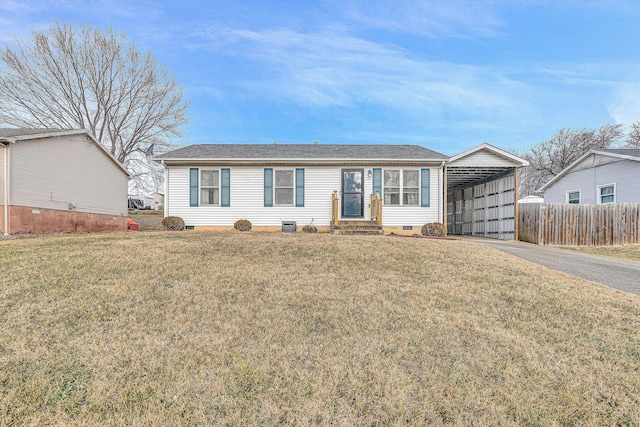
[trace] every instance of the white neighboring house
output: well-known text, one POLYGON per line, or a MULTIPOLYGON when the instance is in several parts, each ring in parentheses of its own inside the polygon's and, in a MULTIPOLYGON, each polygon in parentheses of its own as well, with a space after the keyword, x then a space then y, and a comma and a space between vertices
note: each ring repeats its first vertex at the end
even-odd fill
POLYGON ((366 221, 377 220, 385 233, 418 234, 425 223, 451 221, 456 224, 483 213, 485 227, 451 227, 452 233, 480 235, 499 238, 513 238, 517 230, 514 214, 517 197, 516 177, 518 168, 527 165, 526 161, 485 143, 452 158, 417 145, 233 144, 203 144, 188 146, 154 158, 165 167, 165 216, 180 216, 188 228, 230 230, 238 219, 249 219, 255 230, 278 231, 295 222, 298 229, 311 222, 321 231, 335 230, 337 221, 341 224, 357 222, 366 227, 366 221), (482 189, 487 196, 467 202, 464 195, 482 189), (447 214, 447 196, 456 200, 447 214), (381 216, 374 216, 376 205, 383 206, 381 216), (379 193, 380 203, 371 197, 379 193))
POLYGON ((130 173, 86 130, 28 129, 15 129, 1 128, 0 136, 0 229, 4 235, 19 232, 43 233, 54 232, 123 231, 127 229, 127 187, 130 173))
POLYGON ((559 173, 538 191, 544 192, 544 203, 592 204, 640 202, 640 149, 600 149, 589 151, 559 173))

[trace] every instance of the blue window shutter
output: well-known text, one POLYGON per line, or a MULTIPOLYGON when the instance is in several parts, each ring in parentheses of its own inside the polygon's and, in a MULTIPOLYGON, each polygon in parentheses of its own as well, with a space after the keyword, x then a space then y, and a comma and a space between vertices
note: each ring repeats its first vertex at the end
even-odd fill
POLYGON ((224 167, 221 171, 221 207, 230 207, 230 169, 224 167))
POLYGON ((273 168, 264 168, 264 207, 273 207, 273 168))
POLYGON ((296 207, 304 207, 304 168, 297 168, 296 171, 296 207))
POLYGON ((199 204, 198 198, 199 194, 198 195, 199 187, 198 183, 199 173, 199 168, 190 168, 190 206, 198 206, 199 204))
POLYGON ((373 171, 372 193, 372 194, 376 195, 376 192, 379 192, 381 198, 382 196, 382 169, 380 168, 374 168, 373 171))
POLYGON ((430 169, 421 169, 421 207, 430 207, 430 169))

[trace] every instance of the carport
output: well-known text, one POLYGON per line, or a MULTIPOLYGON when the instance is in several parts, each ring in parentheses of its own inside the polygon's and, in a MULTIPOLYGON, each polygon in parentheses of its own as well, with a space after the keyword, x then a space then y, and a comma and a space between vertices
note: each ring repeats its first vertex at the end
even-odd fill
POLYGON ((528 165, 527 161, 514 155, 485 143, 450 158, 445 166, 444 175, 445 201, 444 205, 448 234, 457 235, 471 235, 498 239, 517 240, 518 169, 528 165))

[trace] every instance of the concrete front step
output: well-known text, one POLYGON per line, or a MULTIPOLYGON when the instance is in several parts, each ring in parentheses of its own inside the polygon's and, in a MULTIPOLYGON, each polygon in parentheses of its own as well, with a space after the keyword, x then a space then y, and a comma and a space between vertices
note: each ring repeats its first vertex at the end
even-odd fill
POLYGON ((331 231, 333 234, 346 235, 380 235, 384 234, 383 229, 379 226, 377 221, 365 220, 343 220, 345 221, 340 221, 338 227, 333 227, 331 231))
POLYGON ((378 222, 374 220, 340 220, 339 222, 339 226, 378 226, 378 222))
POLYGON ((384 230, 376 229, 378 230, 371 230, 351 229, 332 229, 332 234, 341 235, 384 235, 384 230))

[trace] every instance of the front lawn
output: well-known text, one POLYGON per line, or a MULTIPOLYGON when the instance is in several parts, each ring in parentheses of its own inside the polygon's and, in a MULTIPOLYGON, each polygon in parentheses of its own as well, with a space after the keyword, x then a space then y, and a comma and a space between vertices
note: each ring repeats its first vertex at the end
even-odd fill
POLYGON ((640 262, 640 245, 636 244, 637 245, 611 246, 601 246, 597 247, 589 246, 582 246, 578 247, 574 246, 570 247, 560 247, 564 249, 594 255, 606 256, 624 260, 640 262))
POLYGON ((499 425, 637 425, 640 421, 640 298, 543 268, 497 251, 461 241, 271 233, 156 232, 53 236, 0 242, 0 425, 422 425, 426 424, 499 425))

